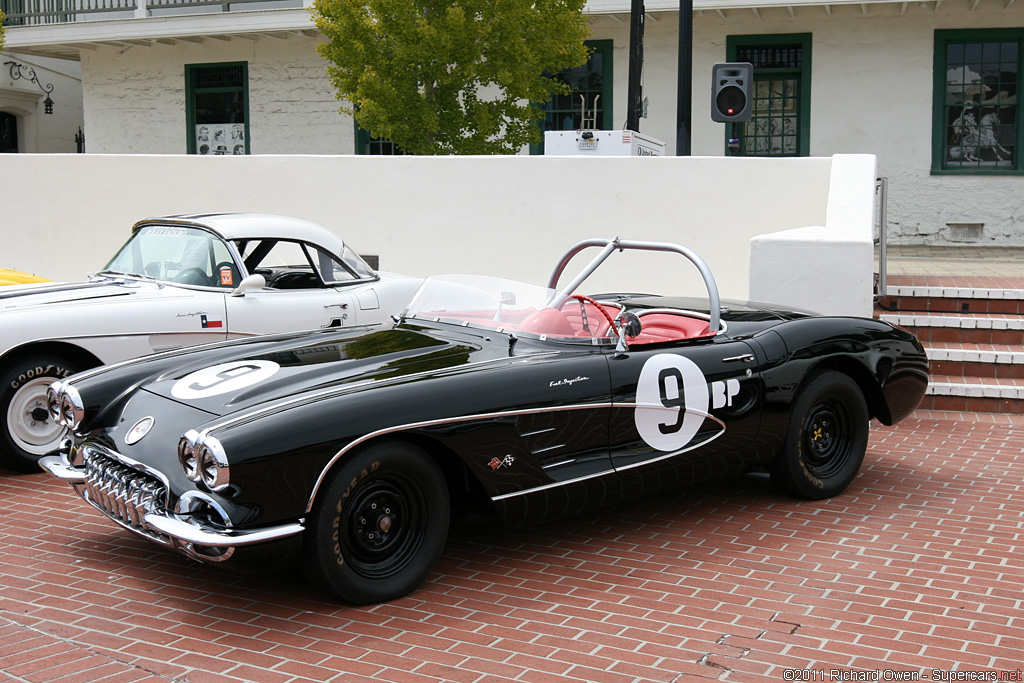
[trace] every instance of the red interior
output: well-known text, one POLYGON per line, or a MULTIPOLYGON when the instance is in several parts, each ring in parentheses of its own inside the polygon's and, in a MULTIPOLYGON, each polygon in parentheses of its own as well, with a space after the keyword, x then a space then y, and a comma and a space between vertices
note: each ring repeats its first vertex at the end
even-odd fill
MULTIPOLYGON (((604 316, 592 304, 584 303, 589 331, 584 327, 581 306, 574 301, 563 306, 561 310, 550 308, 539 309, 501 310, 501 321, 494 321, 492 312, 459 312, 458 319, 471 321, 475 325, 511 332, 517 331, 562 338, 601 337, 609 336, 609 325, 604 316)), ((638 336, 629 340, 630 345, 637 345, 678 341, 712 336, 707 320, 680 313, 658 312, 639 312, 642 330, 638 336)), ((616 306, 607 305, 603 307, 614 320, 621 310, 616 306)), ((439 312, 438 317, 446 319, 447 315, 439 312)), ((424 317, 432 317, 428 312, 424 317)))

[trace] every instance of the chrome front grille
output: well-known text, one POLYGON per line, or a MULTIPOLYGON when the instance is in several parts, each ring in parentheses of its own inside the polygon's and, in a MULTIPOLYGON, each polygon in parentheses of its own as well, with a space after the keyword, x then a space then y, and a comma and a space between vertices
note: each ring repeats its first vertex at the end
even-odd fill
POLYGON ((84 451, 85 476, 84 497, 118 523, 157 542, 168 544, 171 540, 145 524, 144 517, 147 513, 163 510, 167 496, 166 485, 157 478, 120 462, 99 450, 86 447, 84 451))

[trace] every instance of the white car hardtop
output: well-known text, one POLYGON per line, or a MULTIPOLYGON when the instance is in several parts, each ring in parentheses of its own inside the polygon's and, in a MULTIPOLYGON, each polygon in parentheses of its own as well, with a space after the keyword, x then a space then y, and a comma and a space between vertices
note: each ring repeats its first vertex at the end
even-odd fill
POLYGON ((105 267, 84 282, 13 285, 0 288, 0 427, 0 467, 26 472, 35 471, 37 458, 56 449, 63 432, 46 414, 46 389, 52 381, 85 369, 179 347, 260 334, 381 323, 404 308, 419 286, 420 279, 376 272, 336 234, 314 223, 294 218, 262 214, 222 213, 180 215, 151 218, 136 223, 129 239, 105 267))

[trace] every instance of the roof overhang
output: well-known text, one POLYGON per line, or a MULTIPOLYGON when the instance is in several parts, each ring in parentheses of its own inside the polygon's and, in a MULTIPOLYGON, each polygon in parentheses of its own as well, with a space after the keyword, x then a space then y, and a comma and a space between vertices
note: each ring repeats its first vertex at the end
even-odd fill
POLYGON ((241 40, 255 41, 263 38, 286 39, 295 35, 318 38, 319 34, 306 8, 281 9, 190 14, 186 15, 137 18, 125 18, 55 24, 8 27, 5 43, 5 51, 78 60, 82 51, 95 50, 105 46, 123 49, 134 46, 173 45, 183 43, 241 40))

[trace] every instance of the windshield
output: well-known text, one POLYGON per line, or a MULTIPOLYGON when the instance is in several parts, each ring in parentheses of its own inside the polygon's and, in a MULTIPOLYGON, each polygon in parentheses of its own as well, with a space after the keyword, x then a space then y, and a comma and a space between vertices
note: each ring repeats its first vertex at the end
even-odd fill
POLYGON ((153 225, 139 228, 108 264, 103 272, 128 275, 145 276, 164 281, 201 286, 233 288, 240 282, 239 271, 226 244, 214 234, 194 227, 153 225))
POLYGON ((612 342, 611 321, 620 313, 620 307, 615 303, 586 301, 581 297, 570 296, 558 301, 553 300, 556 291, 544 287, 493 277, 474 275, 444 275, 426 278, 404 314, 406 318, 444 322, 493 331, 592 344, 612 342))

